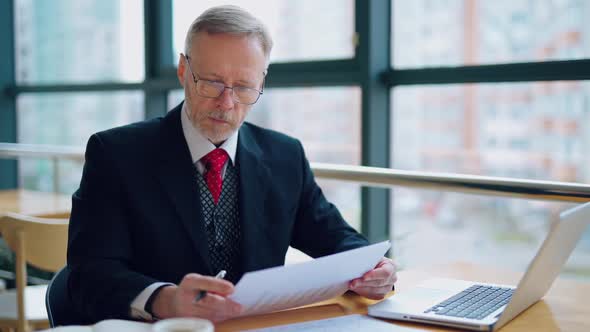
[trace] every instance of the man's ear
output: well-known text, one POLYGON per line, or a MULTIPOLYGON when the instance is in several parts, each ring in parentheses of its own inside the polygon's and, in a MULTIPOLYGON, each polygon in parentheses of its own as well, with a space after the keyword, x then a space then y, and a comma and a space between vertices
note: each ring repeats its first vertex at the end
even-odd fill
POLYGON ((181 53, 180 52, 179 58, 177 72, 177 76, 179 81, 182 87, 183 86, 184 88, 184 84, 185 80, 184 77, 186 69, 186 61, 185 56, 181 53))

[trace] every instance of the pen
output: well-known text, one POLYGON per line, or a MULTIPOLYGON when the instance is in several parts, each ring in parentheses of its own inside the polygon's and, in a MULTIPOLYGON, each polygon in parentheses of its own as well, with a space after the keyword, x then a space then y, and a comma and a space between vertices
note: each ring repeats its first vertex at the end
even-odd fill
MULTIPOLYGON (((208 292, 204 290, 200 290, 198 294, 195 298, 194 302, 198 302, 199 301, 205 297, 207 293, 208 292)), ((217 279, 223 279, 227 273, 226 270, 222 270, 214 277, 217 279)))

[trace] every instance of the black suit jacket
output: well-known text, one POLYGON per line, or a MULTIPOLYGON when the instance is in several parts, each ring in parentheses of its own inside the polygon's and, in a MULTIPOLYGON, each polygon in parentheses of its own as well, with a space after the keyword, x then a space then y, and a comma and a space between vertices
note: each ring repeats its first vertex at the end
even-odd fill
MULTIPOLYGON (((68 248, 68 264, 72 271, 67 285, 77 309, 94 321, 110 318, 129 318, 130 303, 146 286, 159 281, 178 283, 186 273, 213 274, 210 262, 194 167, 182 130, 179 105, 164 117, 125 126, 94 134, 87 144, 84 169, 80 186, 73 196, 68 248)), ((240 129, 236 159, 239 175, 239 210, 242 233, 241 267, 244 272, 282 265, 289 244, 314 257, 321 256, 366 245, 367 241, 345 222, 335 207, 327 201, 315 181, 300 142, 285 135, 244 123, 240 129)))

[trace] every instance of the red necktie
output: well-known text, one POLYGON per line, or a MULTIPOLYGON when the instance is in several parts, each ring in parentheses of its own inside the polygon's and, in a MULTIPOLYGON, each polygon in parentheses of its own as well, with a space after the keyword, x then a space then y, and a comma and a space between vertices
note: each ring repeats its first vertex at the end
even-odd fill
POLYGON ((205 170, 204 177, 211 194, 214 200, 214 203, 217 204, 221 193, 222 187, 222 181, 221 172, 224 165, 228 158, 228 154, 224 149, 217 148, 204 156, 201 160, 205 166, 205 170))

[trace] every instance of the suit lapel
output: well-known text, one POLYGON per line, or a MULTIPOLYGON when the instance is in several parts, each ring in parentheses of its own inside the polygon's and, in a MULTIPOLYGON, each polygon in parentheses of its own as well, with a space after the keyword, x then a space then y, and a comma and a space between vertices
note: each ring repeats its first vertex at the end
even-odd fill
POLYGON ((205 230, 196 177, 197 170, 193 164, 187 144, 183 134, 180 118, 181 105, 179 105, 166 116, 162 127, 163 135, 160 167, 158 173, 158 178, 165 191, 170 198, 175 207, 196 251, 203 261, 209 274, 213 273, 210 260, 207 243, 207 235, 205 230))
POLYGON ((237 164, 239 168, 240 188, 239 203, 242 234, 242 271, 245 272, 256 270, 263 266, 265 260, 260 258, 260 241, 267 236, 265 226, 264 210, 270 172, 263 159, 262 152, 253 137, 247 125, 243 125, 240 130, 238 142, 237 159, 237 164))

